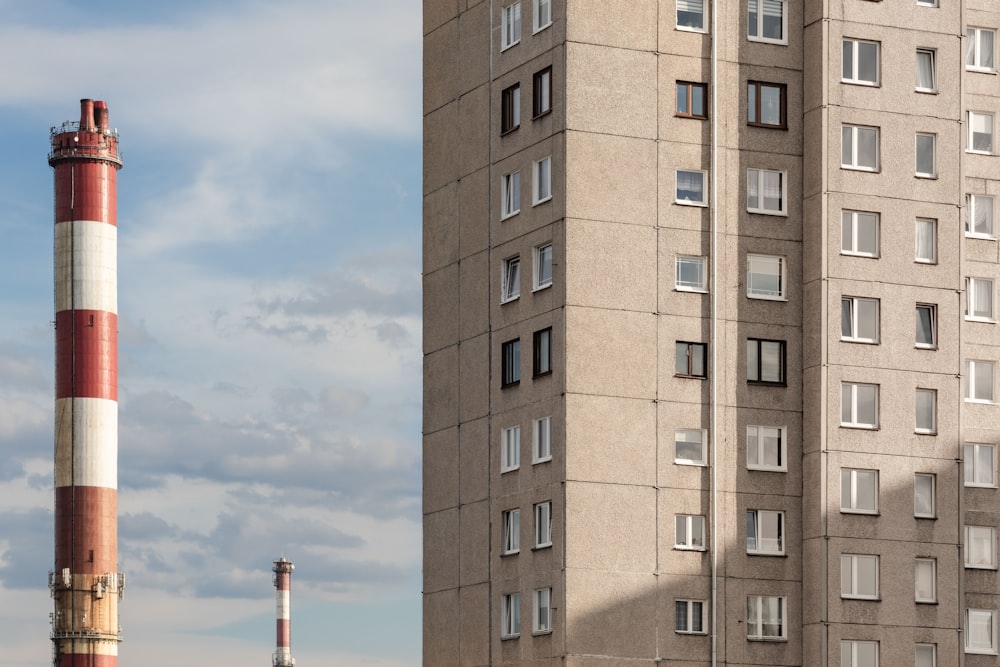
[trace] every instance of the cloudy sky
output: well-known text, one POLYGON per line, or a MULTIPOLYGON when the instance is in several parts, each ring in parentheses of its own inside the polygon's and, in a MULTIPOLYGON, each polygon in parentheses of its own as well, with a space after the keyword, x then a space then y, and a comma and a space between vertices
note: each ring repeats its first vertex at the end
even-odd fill
POLYGON ((53 566, 52 509, 53 390, 52 175, 46 161, 50 127, 79 117, 79 98, 104 99, 119 133, 126 166, 119 174, 120 450, 119 472, 120 560, 128 581, 122 612, 121 664, 163 667, 179 664, 267 665, 275 642, 271 561, 282 553, 297 563, 292 585, 293 653, 301 665, 418 666, 420 659, 420 1, 412 0, 179 0, 143 3, 126 0, 0 0, 0 399, 0 642, 6 667, 41 667, 50 664, 48 570, 53 566))

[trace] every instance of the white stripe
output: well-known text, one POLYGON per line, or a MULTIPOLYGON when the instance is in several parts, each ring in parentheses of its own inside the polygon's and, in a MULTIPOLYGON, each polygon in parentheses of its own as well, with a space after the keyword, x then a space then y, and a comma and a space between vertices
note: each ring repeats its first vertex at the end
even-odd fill
POLYGON ((117 314, 117 289, 116 282, 117 260, 117 228, 109 223, 90 221, 59 222, 55 226, 55 308, 57 312, 74 308, 105 311, 117 314))
POLYGON ((56 400, 55 413, 56 446, 55 467, 55 487, 75 485, 117 488, 118 406, 116 401, 94 398, 64 398, 56 400))
POLYGON ((280 620, 290 620, 290 591, 286 590, 278 590, 276 598, 276 618, 280 620))

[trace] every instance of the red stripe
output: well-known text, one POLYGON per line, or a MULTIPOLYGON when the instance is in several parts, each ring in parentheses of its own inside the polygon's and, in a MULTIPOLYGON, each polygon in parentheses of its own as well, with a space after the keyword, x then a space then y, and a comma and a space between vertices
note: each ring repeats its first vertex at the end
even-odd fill
POLYGON ((276 633, 277 637, 276 646, 280 648, 286 648, 290 647, 290 620, 286 619, 277 619, 276 633))
POLYGON ((58 163, 54 168, 55 186, 55 222, 62 222, 72 220, 92 220, 116 225, 116 182, 117 170, 113 164, 105 161, 74 159, 76 160, 58 163))
POLYGON ((88 653, 86 654, 63 654, 59 656, 57 663, 57 667, 117 667, 118 656, 114 655, 93 654, 88 653))
POLYGON ((290 590, 290 573, 282 573, 280 572, 276 574, 276 589, 280 591, 290 590))
POLYGON ((56 312, 56 398, 80 397, 87 398, 101 398, 117 401, 117 315, 106 311, 88 310, 56 312))
POLYGON ((56 574, 60 573, 63 568, 69 568, 71 573, 102 574, 118 571, 117 562, 117 490, 105 487, 70 486, 55 488, 55 506, 56 574))

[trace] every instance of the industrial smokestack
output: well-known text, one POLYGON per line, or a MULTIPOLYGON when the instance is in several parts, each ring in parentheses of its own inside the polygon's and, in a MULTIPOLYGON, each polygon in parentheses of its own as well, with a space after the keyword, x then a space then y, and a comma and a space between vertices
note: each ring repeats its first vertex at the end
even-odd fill
POLYGON ((295 666, 295 660, 291 657, 290 642, 290 578, 295 565, 283 556, 273 562, 273 583, 276 589, 276 649, 273 655, 272 667, 291 667, 295 666))
POLYGON ((49 573, 49 587, 55 604, 51 619, 54 667, 116 667, 121 634, 117 609, 124 590, 124 575, 118 571, 117 544, 117 268, 116 173, 122 166, 117 134, 99 129, 94 117, 95 107, 103 110, 104 126, 107 120, 106 103, 81 100, 80 123, 68 122, 52 128, 49 164, 54 168, 55 198, 55 320, 56 324, 55 467, 55 569, 49 573))

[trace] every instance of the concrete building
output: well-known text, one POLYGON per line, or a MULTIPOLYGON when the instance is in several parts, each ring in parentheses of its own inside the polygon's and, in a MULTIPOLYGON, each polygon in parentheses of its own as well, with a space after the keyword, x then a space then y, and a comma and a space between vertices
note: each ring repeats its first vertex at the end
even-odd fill
POLYGON ((997 665, 1000 588, 997 569, 1000 330, 996 321, 1000 263, 994 206, 1000 191, 998 54, 1000 4, 983 0, 424 0, 424 662, 425 666, 822 665, 849 667, 997 665))

